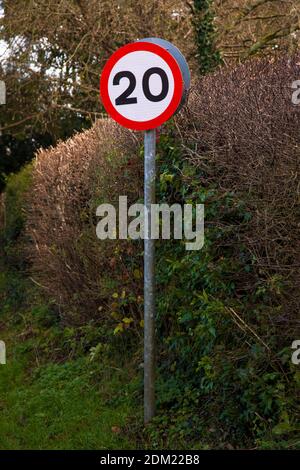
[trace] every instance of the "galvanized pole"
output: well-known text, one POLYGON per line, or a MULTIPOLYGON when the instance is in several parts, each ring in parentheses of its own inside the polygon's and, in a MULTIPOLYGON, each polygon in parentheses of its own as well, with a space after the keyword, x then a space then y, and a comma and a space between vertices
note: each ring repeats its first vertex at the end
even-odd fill
POLYGON ((152 419, 155 414, 155 263, 154 259, 155 253, 155 241, 151 239, 151 205, 155 203, 155 158, 156 136, 156 129, 145 131, 144 144, 144 193, 145 215, 145 227, 147 230, 144 241, 144 421, 146 425, 152 419))

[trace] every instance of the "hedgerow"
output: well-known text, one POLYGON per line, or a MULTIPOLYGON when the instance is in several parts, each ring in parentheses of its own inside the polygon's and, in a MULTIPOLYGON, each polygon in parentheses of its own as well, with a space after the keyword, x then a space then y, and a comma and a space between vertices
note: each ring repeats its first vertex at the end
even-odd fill
MULTIPOLYGON (((290 361, 290 345, 299 335, 297 319, 299 303, 299 230, 297 217, 299 137, 298 128, 299 109, 292 105, 290 84, 297 78, 299 67, 297 57, 270 62, 266 60, 249 62, 230 70, 224 68, 202 79, 193 87, 188 108, 162 130, 158 151, 157 201, 205 203, 205 245, 201 251, 187 252, 180 241, 161 241, 157 243, 158 415, 146 432, 152 447, 254 448, 289 448, 299 446, 299 407, 297 403, 299 373, 290 361)), ((125 343, 135 351, 138 362, 142 361, 142 244, 135 241, 99 241, 96 237, 95 207, 102 202, 115 203, 119 195, 127 194, 130 203, 142 198, 142 142, 129 131, 121 130, 109 120, 102 120, 91 130, 38 155, 33 174, 33 188, 27 220, 27 231, 32 241, 29 251, 33 266, 33 277, 44 287, 46 295, 57 303, 62 324, 76 329, 92 320, 98 325, 105 325, 111 333, 106 340, 125 343)))
POLYGON ((169 175, 167 191, 162 177, 158 186, 157 194, 168 203, 181 202, 205 203, 205 246, 199 251, 186 252, 184 245, 174 241, 161 241, 157 248, 157 281, 158 285, 157 326, 159 351, 158 396, 159 412, 150 431, 152 442, 159 447, 186 447, 186 443, 195 448, 293 447, 298 445, 299 413, 297 398, 300 375, 291 363, 289 350, 295 330, 282 334, 282 327, 275 327, 273 321, 282 310, 280 297, 274 293, 272 284, 261 291, 260 284, 259 265, 240 235, 250 230, 253 215, 240 195, 233 191, 221 191, 215 183, 199 184, 204 175, 201 169, 191 165, 183 156, 181 149, 167 137, 161 145, 161 173, 169 175))
POLYGON ((81 325, 90 320, 100 321, 104 318, 116 323, 118 304, 124 313, 123 317, 128 317, 130 311, 137 302, 140 291, 133 274, 140 271, 141 260, 132 260, 132 246, 127 242, 117 245, 111 240, 101 242, 96 238, 96 207, 103 202, 117 202, 119 194, 126 194, 129 200, 134 200, 139 197, 139 186, 135 183, 140 180, 141 172, 138 163, 140 159, 137 142, 132 132, 124 132, 109 120, 103 120, 92 129, 69 140, 48 151, 41 151, 37 156, 35 164, 33 190, 30 197, 27 228, 32 241, 29 254, 33 264, 33 272, 39 282, 43 285, 48 296, 55 300, 59 308, 62 321, 67 325, 81 325), (131 291, 131 298, 126 297, 131 291), (118 291, 120 281, 122 287, 118 291))

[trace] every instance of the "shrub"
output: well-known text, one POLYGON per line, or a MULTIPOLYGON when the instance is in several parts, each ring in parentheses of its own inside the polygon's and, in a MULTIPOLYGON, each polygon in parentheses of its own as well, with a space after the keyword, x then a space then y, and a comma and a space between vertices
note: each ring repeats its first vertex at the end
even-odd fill
POLYGON ((213 11, 212 0, 194 0, 193 5, 191 7, 193 14, 192 22, 195 30, 195 39, 197 51, 197 55, 196 56, 200 73, 204 74, 210 72, 223 62, 222 61, 220 53, 215 46, 216 34, 214 20, 215 12, 213 11))
MULTIPOLYGON (((102 120, 91 130, 84 132, 48 151, 41 151, 37 156, 34 169, 33 190, 30 199, 27 228, 32 241, 30 252, 34 272, 50 297, 56 300, 65 323, 82 324, 88 319, 99 320, 117 310, 116 316, 121 315, 121 319, 130 313, 131 303, 135 303, 135 299, 128 299, 127 294, 137 298, 139 291, 131 271, 139 268, 140 261, 130 262, 132 247, 126 242, 117 245, 112 241, 100 242, 96 237, 96 207, 103 202, 117 203, 119 194, 127 194, 129 199, 135 200, 140 194, 141 184, 137 184, 141 179, 137 141, 133 133, 122 130, 110 120, 102 120), (122 307, 123 317, 119 311, 119 304, 114 309, 114 304, 119 302, 122 292, 126 292, 122 307), (117 301, 113 299, 113 294, 118 297, 117 301)), ((110 318, 116 324, 116 319, 110 318)))
MULTIPOLYGON (((298 77, 298 58, 282 58, 277 61, 253 61, 232 69, 223 69, 200 80, 193 88, 188 108, 163 130, 158 149, 158 167, 162 178, 157 180, 157 193, 159 201, 206 203, 206 239, 204 248, 198 252, 186 252, 183 245, 175 241, 157 243, 157 333, 159 337, 158 415, 154 427, 149 430, 153 446, 190 446, 227 447, 295 447, 297 443, 298 418, 297 391, 300 376, 290 362, 289 345, 298 336, 297 321, 299 302, 299 250, 297 213, 299 138, 297 126, 299 109, 291 104, 291 83, 298 77)), ((122 333, 119 337, 127 339, 127 329, 140 337, 142 287, 141 272, 142 246, 135 242, 100 242, 95 235, 95 209, 100 202, 114 203, 120 194, 127 194, 131 203, 142 196, 141 142, 131 132, 123 130, 108 120, 101 120, 91 130, 38 155, 33 174, 33 190, 30 196, 27 229, 32 239, 30 250, 35 276, 59 306, 61 319, 68 325, 81 325, 92 319, 122 333)))
POLYGON ((298 58, 270 62, 266 60, 250 62, 231 70, 223 69, 200 80, 194 87, 188 109, 177 120, 178 133, 172 141, 161 142, 161 171, 171 176, 167 189, 159 185, 160 197, 169 202, 205 202, 205 247, 199 252, 186 252, 180 244, 172 242, 159 244, 157 280, 160 286, 158 301, 158 330, 160 337, 159 382, 159 413, 152 429, 152 441, 161 447, 177 445, 184 448, 188 438, 190 445, 224 448, 255 446, 285 448, 297 447, 299 426, 299 408, 297 404, 299 376, 291 362, 289 349, 292 342, 300 333, 297 320, 299 305, 299 251, 297 210, 298 186, 297 172, 299 153, 298 109, 291 104, 291 85, 298 73, 298 58))
POLYGON ((186 252, 182 243, 163 241, 157 245, 157 282, 159 286, 157 302, 157 331, 159 336, 158 385, 158 414, 150 430, 153 445, 164 448, 186 448, 187 443, 193 448, 235 448, 259 446, 286 448, 297 446, 297 437, 299 410, 297 403, 298 376, 295 367, 291 365, 289 349, 296 330, 278 328, 273 320, 281 311, 281 299, 269 284, 261 291, 260 284, 264 279, 247 246, 241 238, 241 234, 251 230, 250 214, 240 192, 225 191, 214 183, 198 185, 204 174, 200 165, 196 167, 183 158, 182 149, 168 138, 161 142, 160 168, 163 173, 171 176, 166 190, 163 177, 157 188, 159 196, 169 203, 180 202, 205 203, 205 245, 200 251, 186 252))
POLYGON ((0 204, 0 238, 1 254, 6 262, 12 267, 16 265, 20 267, 24 266, 25 258, 23 254, 24 244, 23 230, 25 222, 26 198, 26 194, 29 190, 31 183, 31 173, 32 169, 30 164, 21 169, 19 173, 10 175, 7 179, 6 184, 6 192, 1 194, 0 204))
POLYGON ((299 309, 300 254, 299 245, 299 224, 297 214, 299 148, 299 119, 300 107, 292 104, 292 83, 300 76, 299 57, 283 57, 277 60, 254 60, 229 70, 224 68, 212 75, 203 78, 195 85, 187 112, 180 124, 183 131, 184 153, 189 161, 204 172, 198 182, 206 187, 214 183, 221 192, 233 192, 240 196, 245 205, 245 210, 252 221, 245 226, 237 226, 240 242, 245 245, 256 267, 256 284, 261 293, 270 288, 274 297, 278 295, 283 305, 282 311, 278 315, 270 317, 270 323, 278 322, 286 328, 288 323, 293 328, 299 309), (284 293, 281 288, 284 285, 289 287, 284 293))

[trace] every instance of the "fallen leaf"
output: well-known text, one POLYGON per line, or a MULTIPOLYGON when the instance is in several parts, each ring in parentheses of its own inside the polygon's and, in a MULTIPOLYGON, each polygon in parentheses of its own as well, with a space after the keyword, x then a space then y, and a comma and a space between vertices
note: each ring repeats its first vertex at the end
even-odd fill
POLYGON ((117 426, 113 426, 111 429, 113 433, 119 434, 121 431, 121 429, 117 426))

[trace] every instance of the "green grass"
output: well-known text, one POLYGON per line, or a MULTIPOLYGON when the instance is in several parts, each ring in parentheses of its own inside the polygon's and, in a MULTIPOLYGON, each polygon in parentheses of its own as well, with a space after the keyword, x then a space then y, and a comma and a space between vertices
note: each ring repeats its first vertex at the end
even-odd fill
POLYGON ((24 221, 24 193, 30 188, 31 174, 31 166, 26 166, 17 174, 8 178, 6 190, 6 225, 0 229, 0 339, 5 341, 7 353, 7 365, 0 365, 0 450, 43 449, 134 449, 137 445, 132 428, 140 420, 141 406, 137 399, 140 378, 132 361, 123 354, 122 360, 115 356, 106 354, 101 343, 103 335, 95 325, 87 326, 81 330, 66 328, 59 324, 51 308, 44 304, 37 290, 27 276, 22 241, 19 236, 22 232, 24 221), (94 346, 93 355, 89 350, 94 346))
POLYGON ((51 310, 43 304, 34 290, 29 288, 27 280, 17 276, 17 273, 2 271, 0 278, 0 339, 5 341, 7 353, 7 365, 0 365, 0 450, 43 449, 57 450, 62 449, 135 449, 137 445, 133 429, 138 421, 142 421, 139 399, 140 378, 135 365, 123 353, 122 361, 117 355, 113 355, 101 345, 101 336, 96 327, 87 328, 76 344, 76 331, 64 328, 51 318, 51 310), (92 345, 98 345, 90 351, 92 345), (21 291, 27 295, 20 295, 21 291))
POLYGON ((0 449, 131 449, 135 448, 135 443, 126 431, 126 424, 127 420, 134 410, 132 395, 128 390, 128 374, 119 370, 106 371, 105 367, 90 365, 87 358, 81 358, 60 364, 49 364, 38 366, 18 357, 11 359, 8 351, 7 364, 0 367, 0 449))

